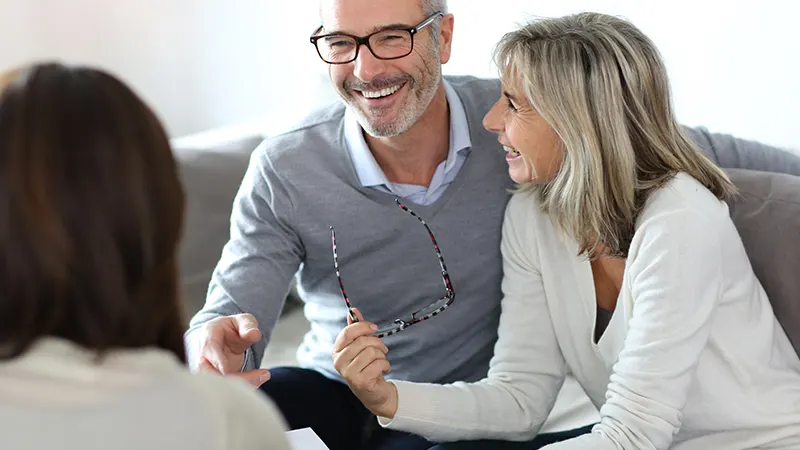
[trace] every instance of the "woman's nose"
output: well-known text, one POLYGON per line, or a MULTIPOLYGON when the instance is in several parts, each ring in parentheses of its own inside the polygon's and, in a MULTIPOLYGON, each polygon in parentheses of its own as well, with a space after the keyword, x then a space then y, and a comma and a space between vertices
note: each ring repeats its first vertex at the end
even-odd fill
POLYGON ((483 120, 483 125, 486 130, 500 134, 503 130, 503 124, 501 114, 499 110, 500 101, 498 100, 491 108, 486 114, 483 120))

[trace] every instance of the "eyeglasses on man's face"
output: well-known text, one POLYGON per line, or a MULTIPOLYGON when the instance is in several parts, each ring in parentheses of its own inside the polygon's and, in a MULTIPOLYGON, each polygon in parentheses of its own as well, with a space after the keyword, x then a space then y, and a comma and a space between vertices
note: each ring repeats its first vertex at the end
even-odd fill
MULTIPOLYGON (((379 325, 379 330, 372 335, 381 338, 395 334, 415 324, 436 316, 443 311, 454 301, 455 293, 442 255, 437 242, 431 230, 424 220, 411 210, 401 203, 399 199, 395 199, 396 204, 402 209, 417 219, 426 229, 433 245, 441 270, 441 276, 445 291, 445 295, 427 306, 411 313, 404 317, 396 319, 392 324, 379 325)), ((345 290, 340 274, 338 261, 336 237, 334 228, 330 226, 335 272, 344 302, 348 310, 349 315, 353 323, 359 322, 345 290)))
POLYGON ((414 36, 436 19, 444 15, 442 12, 437 12, 413 27, 391 27, 382 29, 363 37, 340 33, 325 34, 319 35, 322 27, 318 28, 310 38, 311 43, 315 46, 321 59, 330 64, 346 64, 354 61, 358 56, 360 46, 365 45, 377 59, 388 60, 403 58, 411 53, 414 47, 414 36))

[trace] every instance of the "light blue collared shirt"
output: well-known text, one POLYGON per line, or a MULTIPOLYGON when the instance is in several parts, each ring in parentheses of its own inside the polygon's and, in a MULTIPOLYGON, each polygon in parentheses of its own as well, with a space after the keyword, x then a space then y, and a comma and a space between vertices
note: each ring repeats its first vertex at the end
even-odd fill
POLYGON ((358 177, 363 187, 369 187, 392 194, 411 202, 422 205, 429 205, 436 201, 455 178, 463 165, 471 149, 471 142, 466 114, 462 103, 456 92, 444 79, 443 81, 446 97, 449 106, 450 120, 449 152, 446 160, 438 165, 428 187, 417 185, 394 183, 390 182, 370 151, 364 138, 362 129, 354 113, 348 108, 345 114, 344 131, 345 142, 358 177))

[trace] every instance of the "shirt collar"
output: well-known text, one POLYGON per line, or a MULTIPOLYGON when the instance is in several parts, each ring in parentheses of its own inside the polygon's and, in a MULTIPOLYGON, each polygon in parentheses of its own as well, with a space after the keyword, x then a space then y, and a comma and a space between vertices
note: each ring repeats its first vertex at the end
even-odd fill
MULTIPOLYGON (((364 188, 383 185, 389 186, 389 182, 385 174, 378 164, 370 150, 363 135, 363 131, 355 115, 350 108, 346 109, 344 121, 344 134, 345 142, 359 180, 364 188)), ((453 167, 457 159, 458 154, 467 151, 471 148, 471 141, 467 119, 463 104, 455 90, 444 78, 443 83, 447 102, 449 106, 450 120, 450 145, 445 164, 445 172, 453 167)))

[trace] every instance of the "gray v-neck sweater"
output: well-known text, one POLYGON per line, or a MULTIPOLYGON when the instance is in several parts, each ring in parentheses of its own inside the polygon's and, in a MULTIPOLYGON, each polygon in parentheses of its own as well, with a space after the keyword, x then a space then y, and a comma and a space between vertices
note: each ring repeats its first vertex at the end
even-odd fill
MULTIPOLYGON (((385 325, 431 303, 445 293, 436 255, 423 225, 395 205, 394 196, 361 186, 345 146, 343 131, 344 107, 338 104, 313 115, 295 130, 267 140, 255 152, 234 205, 230 240, 211 281, 206 307, 192 320, 193 327, 216 316, 248 312, 256 317, 266 338, 253 347, 247 366, 251 368, 261 359, 292 277, 296 272, 299 294, 305 302, 305 312, 312 326, 297 354, 300 364, 339 379, 331 360, 332 342, 346 324, 346 310, 335 278, 329 226, 336 228, 340 272, 350 300, 371 321, 385 325)), ((391 378, 431 382, 471 381, 485 377, 497 335, 502 271, 500 249, 501 226, 511 186, 502 149, 480 121, 500 95, 499 81, 465 77, 447 77, 464 104, 473 148, 457 177, 438 200, 427 206, 405 203, 427 222, 437 239, 456 292, 455 302, 442 314, 385 339, 392 367, 391 378)))

